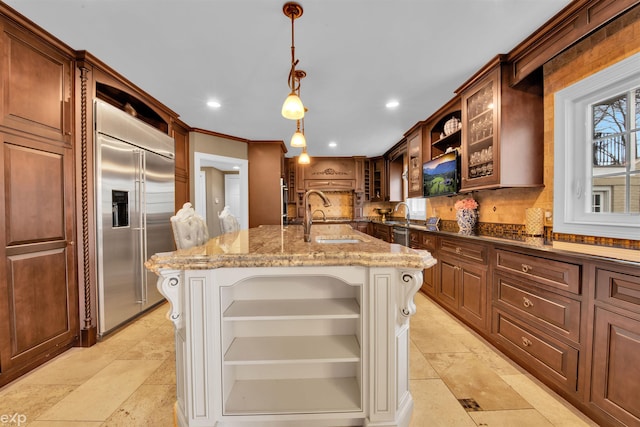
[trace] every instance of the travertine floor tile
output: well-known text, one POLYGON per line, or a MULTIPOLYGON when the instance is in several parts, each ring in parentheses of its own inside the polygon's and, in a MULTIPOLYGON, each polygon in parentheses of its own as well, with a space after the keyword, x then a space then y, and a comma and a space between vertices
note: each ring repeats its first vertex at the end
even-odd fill
POLYGON ((134 323, 129 326, 121 330, 115 332, 110 337, 109 335, 108 340, 112 342, 119 342, 123 341, 132 342, 137 342, 146 338, 149 333, 150 328, 142 323, 134 323))
MULTIPOLYGON (((16 382, 5 388, 0 399, 0 415, 7 415, 11 417, 15 414, 24 415, 30 426, 30 421, 34 420, 41 414, 72 393, 76 386, 72 385, 35 385, 16 382)), ((11 425, 10 423, 4 424, 0 422, 0 426, 11 425)))
POLYGON ((171 427, 165 421, 173 419, 173 407, 176 399, 175 386, 169 385, 142 385, 113 413, 101 427, 155 426, 164 426, 171 427))
POLYGON ((565 402, 561 397, 550 392, 548 388, 537 381, 524 374, 518 375, 508 375, 502 377, 512 388, 527 398, 528 402, 556 427, 597 427, 597 424, 573 407, 565 402))
POLYGON ((100 427, 103 422, 82 421, 74 421, 66 420, 64 421, 36 421, 28 423, 28 427, 100 427))
POLYGON ((116 360, 64 398, 50 409, 38 417, 38 420, 71 420, 104 421, 143 383, 145 379, 159 367, 162 362, 158 360, 116 360))
POLYGON ((417 379, 439 378, 437 373, 431 365, 413 342, 410 342, 410 380, 417 379))
POLYGON ((467 414, 467 413, 443 382, 438 379, 430 379, 426 380, 415 380, 410 382, 410 388, 414 401, 414 409, 409 427, 476 427, 476 425, 467 414))
POLYGON ((172 354, 169 358, 165 359, 159 367, 145 380, 145 384, 158 384, 158 385, 162 384, 171 385, 175 388, 176 380, 175 358, 175 354, 172 354))
POLYGON ((481 360, 473 353, 426 354, 427 358, 442 380, 458 399, 472 398, 479 404, 482 409, 488 411, 506 409, 521 409, 533 407, 525 399, 516 392, 481 360))
POLYGON ((79 385, 85 382, 117 358, 122 353, 131 347, 131 343, 120 342, 107 345, 103 343, 99 343, 89 348, 73 348, 26 375, 20 381, 31 384, 72 384, 79 385))
POLYGON ((471 412, 468 413, 478 426, 503 427, 554 427, 551 423, 537 411, 533 409, 524 409, 520 410, 483 411, 471 412))
POLYGON ((467 352, 471 351, 453 335, 447 332, 448 330, 436 322, 429 323, 425 322, 414 324, 412 320, 410 332, 410 338, 422 353, 446 353, 467 352))
POLYGON ((174 341, 165 337, 160 334, 154 336, 154 330, 146 339, 142 340, 133 346, 128 350, 119 355, 117 359, 147 359, 164 360, 170 357, 174 352, 174 341))

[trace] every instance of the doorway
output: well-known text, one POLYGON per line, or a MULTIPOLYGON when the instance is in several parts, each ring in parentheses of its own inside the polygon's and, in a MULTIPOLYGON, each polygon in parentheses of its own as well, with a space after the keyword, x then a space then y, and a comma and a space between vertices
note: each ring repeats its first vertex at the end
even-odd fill
POLYGON ((215 155, 195 151, 194 156, 195 185, 194 192, 194 207, 197 213, 207 220, 208 224, 211 221, 218 221, 217 216, 218 212, 207 212, 207 208, 206 197, 208 193, 206 186, 206 180, 201 172, 202 168, 211 167, 215 168, 223 172, 238 172, 234 174, 229 173, 228 176, 234 176, 227 185, 227 179, 225 174, 225 204, 230 206, 230 208, 237 217, 242 229, 248 228, 248 160, 215 155), (228 203, 232 203, 236 206, 233 207, 228 203))

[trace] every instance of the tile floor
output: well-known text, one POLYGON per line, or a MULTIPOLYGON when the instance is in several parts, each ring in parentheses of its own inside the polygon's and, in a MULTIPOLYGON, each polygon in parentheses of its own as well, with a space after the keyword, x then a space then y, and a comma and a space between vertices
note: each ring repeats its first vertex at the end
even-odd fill
MULTIPOLYGON (((175 399, 175 364, 172 324, 164 318, 168 305, 163 305, 90 348, 74 348, 10 384, 0 389, 0 427, 16 426, 46 427, 173 426, 172 406, 175 399)), ((419 292, 415 299, 418 311, 411 321, 411 389, 415 403, 411 427, 465 426, 504 427, 510 426, 527 427, 560 427, 597 426, 587 418, 502 356, 497 351, 419 292), (468 406, 478 405, 480 410, 466 410, 460 401, 470 399, 468 406)))

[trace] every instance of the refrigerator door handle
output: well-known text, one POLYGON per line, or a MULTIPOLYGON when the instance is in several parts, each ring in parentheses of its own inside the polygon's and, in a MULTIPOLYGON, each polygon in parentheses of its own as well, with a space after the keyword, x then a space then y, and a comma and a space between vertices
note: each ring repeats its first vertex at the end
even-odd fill
POLYGON ((134 162, 136 168, 135 172, 136 210, 138 214, 138 218, 136 230, 137 231, 138 249, 138 284, 139 285, 138 294, 140 298, 136 302, 143 305, 146 301, 146 285, 145 287, 146 275, 144 274, 145 246, 145 224, 144 199, 145 195, 144 186, 144 151, 136 149, 134 152, 136 158, 134 162))
POLYGON ((141 149, 141 171, 140 175, 141 179, 141 207, 140 207, 142 227, 141 240, 141 259, 139 264, 140 268, 141 286, 142 304, 147 304, 147 279, 146 270, 144 265, 147 258, 147 203, 146 196, 147 198, 146 179, 146 152, 141 149))

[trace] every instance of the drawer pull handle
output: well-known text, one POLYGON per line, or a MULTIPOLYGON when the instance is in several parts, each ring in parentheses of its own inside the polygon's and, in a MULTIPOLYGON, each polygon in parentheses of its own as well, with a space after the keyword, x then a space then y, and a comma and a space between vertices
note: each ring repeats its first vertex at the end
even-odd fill
POLYGON ((522 342, 523 346, 528 347, 532 345, 532 341, 525 337, 522 337, 522 342))
POLYGON ((530 272, 533 268, 532 266, 526 264, 522 264, 522 272, 526 273, 530 272))
POLYGON ((455 269, 453 270, 460 270, 461 268, 460 266, 456 265, 452 267, 455 269))
POLYGON ((455 254, 460 254, 462 253, 462 249, 460 247, 456 247, 455 252, 457 253, 455 254))
POLYGON ((529 308, 534 306, 534 303, 529 299, 525 297, 523 297, 523 305, 525 308, 529 308))

